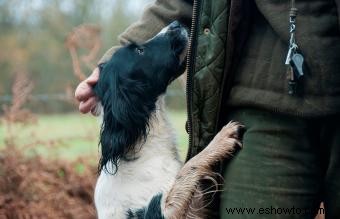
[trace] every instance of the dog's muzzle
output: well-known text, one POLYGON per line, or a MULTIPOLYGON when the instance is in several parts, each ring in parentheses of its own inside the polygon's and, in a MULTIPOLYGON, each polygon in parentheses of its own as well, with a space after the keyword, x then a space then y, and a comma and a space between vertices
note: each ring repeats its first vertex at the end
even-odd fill
POLYGON ((164 35, 169 37, 171 41, 174 52, 179 59, 181 65, 185 59, 189 40, 188 33, 187 29, 177 21, 173 21, 175 22, 170 23, 167 27, 163 28, 160 33, 155 36, 159 36, 164 35))
POLYGON ((188 32, 184 26, 182 25, 177 21, 174 21, 160 31, 159 34, 165 34, 170 32, 174 32, 178 31, 181 36, 187 39, 188 39, 188 32))

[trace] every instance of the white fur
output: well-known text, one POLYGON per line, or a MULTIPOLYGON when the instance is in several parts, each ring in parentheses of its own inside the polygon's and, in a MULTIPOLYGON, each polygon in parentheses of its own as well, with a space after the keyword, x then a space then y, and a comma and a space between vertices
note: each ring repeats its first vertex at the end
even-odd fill
POLYGON ((102 170, 98 179, 95 190, 95 203, 99 219, 122 219, 126 218, 126 214, 129 209, 135 210, 146 206, 154 195, 167 192, 173 183, 176 175, 182 165, 178 158, 177 152, 175 135, 173 129, 167 119, 164 107, 164 98, 160 97, 156 104, 157 108, 150 121, 150 130, 145 143, 137 153, 136 160, 129 161, 121 160, 119 166, 117 173, 114 175, 109 174, 102 170))

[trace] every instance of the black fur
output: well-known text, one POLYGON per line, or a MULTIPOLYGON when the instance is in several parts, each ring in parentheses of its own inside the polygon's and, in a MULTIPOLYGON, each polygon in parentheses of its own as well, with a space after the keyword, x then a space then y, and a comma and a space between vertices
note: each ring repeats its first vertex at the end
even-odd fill
POLYGON ((179 60, 179 56, 185 48, 187 43, 187 37, 183 35, 182 29, 177 23, 164 34, 157 35, 155 38, 141 45, 133 44, 123 47, 114 53, 110 61, 100 65, 100 77, 98 82, 94 88, 94 92, 99 98, 103 107, 104 115, 100 138, 101 152, 101 157, 99 165, 99 171, 103 169, 107 171, 110 169, 105 165, 109 162, 113 163, 112 164, 113 175, 117 170, 120 159, 124 159, 128 153, 134 152, 134 147, 137 141, 144 141, 148 133, 150 114, 155 111, 157 98, 166 91, 168 84, 178 76, 184 70, 184 66, 179 60))
POLYGON ((128 219, 164 219, 164 215, 163 217, 161 206, 162 194, 157 194, 159 195, 155 195, 150 202, 147 207, 136 210, 131 210, 131 208, 128 212, 128 219))

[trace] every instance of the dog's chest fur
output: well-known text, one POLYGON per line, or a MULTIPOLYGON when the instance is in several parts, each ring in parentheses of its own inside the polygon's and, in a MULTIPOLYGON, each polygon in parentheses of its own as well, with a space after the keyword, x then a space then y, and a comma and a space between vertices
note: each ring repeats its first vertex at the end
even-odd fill
POLYGON ((172 184, 178 171, 182 165, 178 158, 175 137, 173 130, 166 117, 163 107, 164 104, 162 98, 157 103, 157 109, 152 118, 150 124, 150 130, 145 143, 136 154, 137 159, 129 161, 121 160, 117 173, 112 175, 102 170, 98 179, 95 191, 95 202, 98 214, 98 218, 105 219, 117 218, 121 219, 125 218, 129 209, 135 210, 146 206, 154 195, 168 191, 172 184))

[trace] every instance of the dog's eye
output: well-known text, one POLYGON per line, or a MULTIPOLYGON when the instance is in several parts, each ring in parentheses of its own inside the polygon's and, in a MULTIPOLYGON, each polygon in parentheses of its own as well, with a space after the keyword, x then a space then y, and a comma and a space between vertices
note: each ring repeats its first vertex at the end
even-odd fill
POLYGON ((136 48, 136 50, 137 54, 142 55, 144 54, 144 49, 142 48, 136 48))

